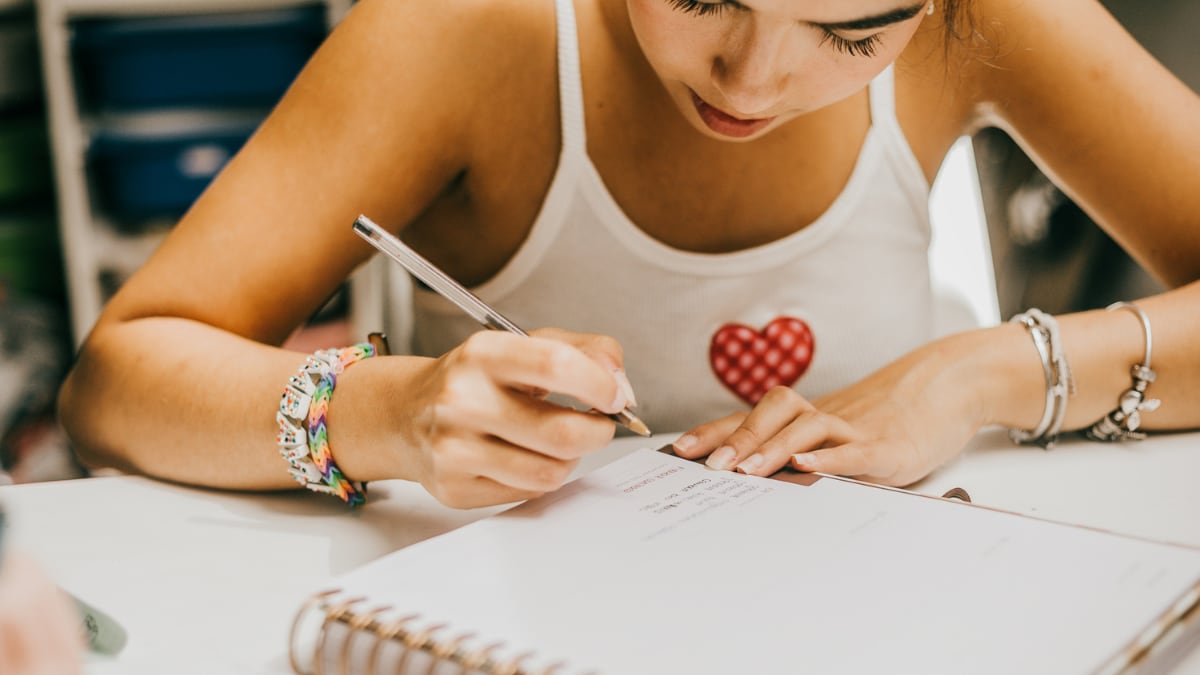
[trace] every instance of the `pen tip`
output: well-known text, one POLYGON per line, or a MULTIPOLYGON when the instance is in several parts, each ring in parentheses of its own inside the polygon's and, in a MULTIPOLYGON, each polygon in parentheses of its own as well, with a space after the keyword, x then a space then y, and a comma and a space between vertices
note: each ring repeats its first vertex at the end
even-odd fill
POLYGON ((641 420, 628 411, 624 411, 623 418, 626 427, 640 436, 647 437, 651 436, 651 432, 647 425, 641 420))

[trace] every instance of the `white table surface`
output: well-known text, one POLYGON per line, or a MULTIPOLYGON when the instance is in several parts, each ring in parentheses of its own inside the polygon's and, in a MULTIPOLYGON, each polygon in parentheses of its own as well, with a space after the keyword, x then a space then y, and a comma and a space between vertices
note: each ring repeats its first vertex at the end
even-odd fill
MULTIPOLYGON (((108 477, 0 488, 0 502, 10 514, 11 545, 36 556, 63 587, 115 617, 131 635, 126 649, 116 658, 90 656, 86 667, 90 675, 145 673, 282 675, 290 672, 285 656, 286 636, 292 617, 304 598, 328 579, 393 550, 475 520, 496 510, 454 511, 441 506, 414 484, 395 481, 373 483, 368 506, 350 513, 338 501, 307 493, 251 494, 194 489, 137 477, 108 477)), ((985 431, 961 457, 911 489, 939 495, 952 487, 964 487, 976 503, 1052 519, 1200 547, 1200 432, 1159 436, 1138 444, 1110 445, 1071 440, 1052 451, 1012 446, 1000 431, 985 431)), ((657 447, 671 436, 621 439, 580 467, 584 472, 637 447, 657 447)), ((1200 674, 1200 653, 1195 651, 1176 671, 1200 674)))

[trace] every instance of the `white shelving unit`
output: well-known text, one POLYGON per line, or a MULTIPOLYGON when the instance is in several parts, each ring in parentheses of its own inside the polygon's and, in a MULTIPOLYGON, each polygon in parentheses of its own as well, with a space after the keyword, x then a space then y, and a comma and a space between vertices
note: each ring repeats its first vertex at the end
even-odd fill
MULTIPOLYGON (((139 113, 100 116, 82 108, 71 50, 71 26, 74 21, 87 18, 152 17, 211 14, 279 9, 314 5, 313 0, 36 0, 47 105, 54 163, 62 243, 74 342, 81 343, 95 322, 107 297, 103 279, 107 271, 132 272, 157 246, 171 226, 169 221, 138 235, 123 234, 98 207, 85 157, 94 133, 112 123, 137 124, 139 113)), ((378 293, 357 287, 376 285, 359 283, 361 277, 379 274, 374 266, 366 266, 351 287, 351 329, 364 333, 359 326, 375 328, 382 309, 378 293)), ((319 0, 325 5, 331 27, 349 10, 352 0, 319 0)), ((26 0, 0 0, 0 7, 22 5, 26 0)))

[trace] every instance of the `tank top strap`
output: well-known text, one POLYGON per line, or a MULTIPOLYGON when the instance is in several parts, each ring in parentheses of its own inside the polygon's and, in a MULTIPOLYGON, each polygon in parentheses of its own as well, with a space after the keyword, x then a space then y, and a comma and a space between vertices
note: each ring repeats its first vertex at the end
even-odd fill
POLYGON ((570 150, 584 150, 586 146, 586 134, 577 29, 573 0, 556 0, 558 72, 562 143, 564 153, 570 150))
POLYGON ((889 65, 886 69, 874 78, 869 84, 869 94, 871 121, 873 126, 890 128, 898 126, 896 115, 894 65, 889 65))
POLYGON ((923 219, 927 221, 929 191, 931 187, 904 133, 897 116, 894 65, 890 65, 869 83, 869 101, 872 129, 884 146, 885 153, 896 169, 897 175, 918 212, 924 214, 923 219))

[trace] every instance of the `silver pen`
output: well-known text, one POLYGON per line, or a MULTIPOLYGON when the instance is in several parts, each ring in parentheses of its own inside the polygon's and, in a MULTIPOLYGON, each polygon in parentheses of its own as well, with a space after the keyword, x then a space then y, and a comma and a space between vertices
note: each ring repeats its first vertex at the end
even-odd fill
MULTIPOLYGON (((360 215, 353 223, 354 232, 402 266, 422 282, 464 311, 486 328, 505 331, 524 336, 528 333, 489 306, 468 290, 400 240, 364 215, 360 215)), ((605 415, 641 436, 650 436, 651 432, 645 423, 626 407, 618 413, 605 415)))

